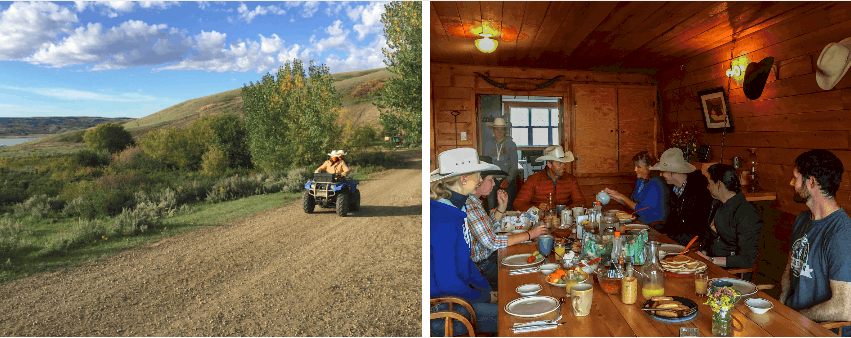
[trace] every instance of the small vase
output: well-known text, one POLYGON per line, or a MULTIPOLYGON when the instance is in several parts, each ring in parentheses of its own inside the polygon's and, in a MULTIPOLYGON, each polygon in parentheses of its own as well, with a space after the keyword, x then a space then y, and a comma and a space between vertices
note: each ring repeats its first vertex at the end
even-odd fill
POLYGON ((713 313, 712 320, 712 334, 716 336, 729 336, 732 332, 732 314, 729 307, 723 307, 718 311, 713 313))

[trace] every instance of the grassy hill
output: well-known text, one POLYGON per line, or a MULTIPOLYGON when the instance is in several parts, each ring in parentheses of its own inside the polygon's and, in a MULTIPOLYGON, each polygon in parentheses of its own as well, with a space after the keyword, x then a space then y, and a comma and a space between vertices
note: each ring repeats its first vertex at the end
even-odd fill
MULTIPOLYGON (((141 118, 125 122, 124 127, 133 134, 134 138, 139 139, 151 130, 187 126, 202 116, 227 112, 243 113, 243 102, 240 88, 235 89, 186 101, 141 118)), ((383 68, 332 74, 336 90, 342 97, 343 104, 354 124, 361 125, 369 123, 378 124, 379 111, 370 103, 375 96, 375 89, 383 87, 383 82, 392 77, 392 73, 383 68)), ((16 157, 29 156, 33 151, 42 156, 71 153, 83 148, 82 139, 83 129, 48 136, 38 140, 7 147, 0 147, 0 157, 16 157)))

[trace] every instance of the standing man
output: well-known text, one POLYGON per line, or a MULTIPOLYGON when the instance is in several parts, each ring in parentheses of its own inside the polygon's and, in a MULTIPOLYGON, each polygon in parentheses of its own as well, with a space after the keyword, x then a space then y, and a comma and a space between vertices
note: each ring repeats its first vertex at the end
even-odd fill
POLYGON ((497 165, 502 171, 508 173, 507 177, 503 176, 494 176, 495 186, 489 194, 487 200, 488 206, 492 207, 497 205, 497 193, 503 183, 501 182, 507 182, 507 187, 504 188, 508 196, 508 206, 510 209, 516 196, 516 177, 518 170, 517 146, 510 136, 506 135, 508 126, 503 118, 496 118, 493 123, 489 122, 485 124, 493 130, 494 138, 489 140, 485 140, 483 147, 483 156, 487 156, 491 158, 493 164, 497 165))
POLYGON ((546 148, 544 152, 545 156, 539 157, 536 161, 546 161, 546 169, 529 176, 518 193, 513 205, 515 210, 523 212, 527 211, 530 207, 535 206, 542 210, 554 209, 558 205, 564 205, 568 207, 584 205, 586 201, 580 190, 577 179, 572 174, 566 173, 567 163, 574 161, 572 152, 565 153, 560 145, 554 145, 546 148))
MULTIPOLYGON (((721 202, 720 209, 716 212, 703 245, 706 251, 697 253, 718 266, 732 268, 748 268, 754 265, 758 257, 759 249, 759 240, 764 224, 763 220, 754 206, 746 200, 740 188, 739 178, 734 167, 726 164, 714 164, 708 168, 709 180, 708 188, 712 197, 721 202)), ((751 272, 742 277, 746 280, 751 280, 751 272)))
POLYGON ((670 213, 666 221, 657 229, 682 245, 687 245, 689 241, 697 235, 699 243, 709 227, 709 219, 713 200, 707 188, 707 179, 700 171, 696 171, 694 166, 684 160, 682 149, 677 148, 670 148, 663 153, 659 163, 649 169, 658 170, 669 185, 674 185, 670 197, 670 213))
MULTIPOLYGON (((835 200, 835 196, 840 184, 844 166, 837 157, 827 150, 815 149, 801 154, 796 158, 791 183, 795 191, 794 200, 799 203, 805 203, 809 210, 800 213, 795 221, 791 238, 791 247, 789 261, 786 265, 781 281, 780 301, 812 320, 817 322, 834 321, 851 321, 851 219, 835 200)), ((851 336, 851 326, 845 326, 842 331, 844 336, 851 336)))

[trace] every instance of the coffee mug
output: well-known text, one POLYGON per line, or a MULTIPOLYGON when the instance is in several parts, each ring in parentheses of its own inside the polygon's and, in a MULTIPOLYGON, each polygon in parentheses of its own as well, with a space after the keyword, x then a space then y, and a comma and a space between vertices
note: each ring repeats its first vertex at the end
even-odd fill
POLYGON ((584 208, 582 207, 575 207, 572 209, 575 217, 577 217, 583 215, 584 215, 584 208))
POLYGON ((570 294, 572 305, 572 311, 575 316, 588 316, 590 313, 593 297, 593 285, 585 284, 577 284, 570 287, 570 294))

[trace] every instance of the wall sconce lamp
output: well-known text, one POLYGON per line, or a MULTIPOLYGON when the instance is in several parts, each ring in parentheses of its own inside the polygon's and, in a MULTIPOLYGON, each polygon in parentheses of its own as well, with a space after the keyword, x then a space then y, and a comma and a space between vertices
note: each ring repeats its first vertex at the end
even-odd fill
POLYGON ((498 44, 497 40, 490 38, 498 36, 498 31, 485 22, 484 21, 480 27, 474 28, 470 31, 475 35, 481 36, 483 38, 475 40, 475 45, 477 49, 484 53, 489 53, 493 52, 497 48, 498 44))
POLYGON ((736 81, 737 84, 741 84, 744 80, 744 76, 746 68, 749 63, 749 59, 745 55, 749 52, 742 52, 739 57, 731 61, 731 68, 726 71, 726 75, 736 81))

